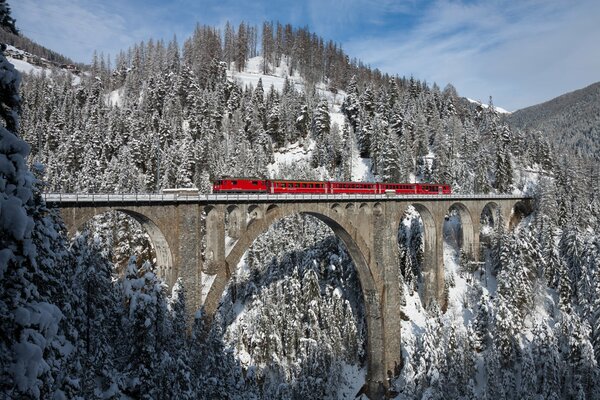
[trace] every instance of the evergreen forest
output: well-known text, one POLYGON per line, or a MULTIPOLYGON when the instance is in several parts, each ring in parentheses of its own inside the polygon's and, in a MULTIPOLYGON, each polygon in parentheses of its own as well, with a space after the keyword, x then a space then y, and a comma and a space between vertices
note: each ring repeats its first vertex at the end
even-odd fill
MULTIPOLYGON (((398 283, 402 293, 402 368, 388 380, 387 399, 600 399, 600 193, 599 143, 592 112, 583 112, 580 124, 565 132, 550 109, 537 109, 533 118, 499 114, 490 97, 488 104, 474 103, 462 97, 452 85, 442 88, 414 77, 389 76, 347 55, 340 46, 307 30, 269 21, 260 26, 225 24, 223 29, 200 25, 182 42, 149 39, 113 56, 97 54, 78 76, 59 68, 21 75, 4 55, 0 56, 0 391, 7 399, 253 399, 355 398, 364 382, 366 364, 366 334, 363 293, 348 250, 325 224, 307 215, 281 219, 254 242, 234 272, 214 319, 186 306, 186 282, 179 280, 170 288, 160 277, 148 234, 131 218, 116 212, 97 217, 78 233, 69 237, 58 211, 45 205, 42 193, 157 193, 166 188, 196 188, 203 194, 211 192, 211 182, 223 176, 333 180, 370 180, 386 182, 445 182, 461 194, 515 193, 533 197, 533 212, 510 231, 493 209, 481 217, 482 263, 460 250, 460 216, 450 213, 444 226, 445 304, 422 302, 423 223, 417 211, 409 208, 398 228, 398 283), (255 67, 256 84, 241 78, 255 67), (303 156, 290 160, 292 150, 303 156)), ((16 30, 3 32, 3 40, 24 51, 36 51, 16 30)), ((0 16, 10 15, 5 2, 0 0, 0 16)), ((576 109, 587 109, 580 97, 576 109)))

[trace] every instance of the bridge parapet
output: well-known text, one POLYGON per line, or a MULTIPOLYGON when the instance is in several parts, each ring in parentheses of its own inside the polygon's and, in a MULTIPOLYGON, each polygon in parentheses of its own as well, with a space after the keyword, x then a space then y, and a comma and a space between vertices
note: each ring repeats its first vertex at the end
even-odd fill
POLYGON ((194 203, 206 204, 225 203, 267 202, 328 201, 377 201, 428 200, 436 201, 451 200, 532 200, 531 196, 503 194, 489 194, 485 195, 473 194, 431 195, 389 195, 385 194, 375 195, 351 194, 336 195, 326 194, 200 194, 196 196, 158 193, 108 194, 44 193, 43 197, 47 203, 56 204, 87 203, 97 203, 101 204, 108 203, 194 203))

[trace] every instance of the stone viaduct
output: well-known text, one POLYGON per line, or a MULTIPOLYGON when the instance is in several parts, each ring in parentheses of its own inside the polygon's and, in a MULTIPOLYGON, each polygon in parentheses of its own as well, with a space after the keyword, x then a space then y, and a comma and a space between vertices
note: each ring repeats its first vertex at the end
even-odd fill
POLYGON ((442 304, 444 291, 443 236, 444 221, 453 210, 459 214, 462 228, 461 248, 477 260, 480 249, 480 232, 482 216, 501 216, 506 228, 512 227, 531 210, 531 198, 506 195, 484 196, 480 195, 410 196, 364 195, 221 195, 179 196, 175 194, 133 195, 88 195, 46 194, 47 204, 59 208, 68 230, 72 234, 94 216, 112 210, 121 211, 139 221, 148 233, 155 248, 159 272, 170 286, 179 277, 183 278, 188 292, 188 303, 192 311, 203 305, 208 316, 215 313, 227 283, 244 254, 257 237, 277 221, 293 214, 303 214, 315 217, 327 224, 346 246, 357 270, 363 293, 366 314, 368 365, 367 381, 371 398, 380 398, 391 377, 398 374, 401 364, 401 291, 399 283, 397 232, 407 208, 412 205, 420 215, 424 228, 423 291, 421 295, 425 304, 435 299, 442 304))

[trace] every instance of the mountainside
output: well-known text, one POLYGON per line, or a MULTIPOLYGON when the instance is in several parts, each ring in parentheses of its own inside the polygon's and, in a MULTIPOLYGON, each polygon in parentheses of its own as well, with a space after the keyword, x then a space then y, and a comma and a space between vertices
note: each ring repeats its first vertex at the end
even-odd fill
POLYGON ((116 192, 154 192, 177 186, 210 191, 210 180, 223 175, 324 179, 447 182, 459 193, 524 193, 533 195, 535 211, 510 232, 492 202, 480 216, 480 259, 476 260, 463 248, 460 213, 451 208, 442 223, 445 304, 423 303, 424 223, 417 207, 410 207, 397 223, 398 259, 389 267, 385 285, 398 285, 401 306, 402 364, 389 378, 386 398, 409 399, 539 398, 600 399, 600 202, 589 170, 577 167, 583 158, 556 152, 553 136, 509 127, 491 102, 487 106, 461 98, 451 84, 443 89, 415 79, 385 76, 346 56, 340 49, 304 29, 266 23, 259 54, 256 27, 199 28, 183 43, 143 42, 117 55, 113 69, 100 56, 80 78, 61 69, 35 70, 22 63, 21 103, 17 94, 19 76, 0 54, 0 110, 15 111, 0 114, 0 197, 0 224, 8 235, 0 235, 0 274, 4 290, 0 291, 0 343, 0 390, 12 398, 332 399, 351 398, 365 381, 365 294, 347 249, 329 228, 311 216, 293 216, 277 221, 255 241, 238 266, 231 265, 231 277, 215 317, 208 328, 203 310, 186 310, 184 281, 179 280, 170 294, 158 275, 149 237, 122 215, 104 215, 69 242, 56 212, 45 208, 39 191, 116 192), (29 173, 25 157, 39 179, 29 173), (191 330, 185 319, 194 314, 191 330))
POLYGON ((586 155, 596 160, 600 160, 600 81, 581 89, 565 94, 546 102, 516 111, 506 117, 507 122, 511 127, 535 131, 540 131, 554 142, 557 148, 566 148, 571 149, 580 154, 586 155))

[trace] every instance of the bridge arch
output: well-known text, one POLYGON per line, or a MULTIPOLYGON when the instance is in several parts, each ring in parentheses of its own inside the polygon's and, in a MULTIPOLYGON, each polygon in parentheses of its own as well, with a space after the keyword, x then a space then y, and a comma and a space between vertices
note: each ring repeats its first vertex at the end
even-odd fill
POLYGON ((469 209, 466 205, 460 202, 455 202, 448 209, 449 212, 455 211, 459 214, 462 235, 460 236, 458 244, 462 251, 471 255, 477 252, 477 249, 474 249, 475 237, 473 218, 469 209))
POLYGON ((529 215, 532 211, 530 203, 531 202, 519 201, 514 204, 512 208, 508 222, 508 226, 509 230, 513 229, 520 223, 522 219, 529 215))
POLYGON ((482 210, 480 217, 481 226, 483 227, 485 226, 496 227, 499 221, 498 222, 499 213, 502 211, 498 203, 492 201, 485 204, 482 210))
MULTIPOLYGON (((439 281, 442 280, 442 290, 443 288, 443 264, 441 272, 438 264, 440 255, 438 255, 438 240, 443 240, 438 238, 438 222, 437 224, 433 213, 425 204, 419 203, 411 203, 410 205, 416 210, 420 217, 423 225, 422 239, 423 243, 423 258, 421 274, 423 279, 423 286, 421 296, 424 305, 433 299, 441 300, 441 293, 439 293, 439 281)), ((403 217, 406 213, 406 210, 401 216, 396 226, 399 226, 403 217)))
POLYGON ((345 245, 357 271, 363 294, 367 332, 368 369, 367 380, 383 382, 386 375, 383 363, 384 357, 384 333, 383 320, 381 316, 381 307, 380 290, 378 285, 377 272, 370 269, 369 261, 371 256, 367 245, 355 227, 345 221, 343 213, 344 207, 337 205, 336 207, 320 206, 316 204, 304 204, 300 207, 284 205, 276 206, 266 213, 263 219, 254 222, 232 247, 225 259, 225 268, 221 268, 217 271, 217 275, 205 299, 204 306, 207 315, 211 316, 215 313, 226 286, 231 276, 231 272, 238 264, 246 251, 258 237, 277 221, 296 214, 312 216, 325 223, 345 245))
POLYGON ((243 213, 240 207, 236 205, 231 205, 227 207, 226 220, 226 226, 228 234, 232 239, 237 239, 241 236, 242 232, 242 227, 245 222, 247 218, 243 213))
POLYGON ((76 220, 70 221, 65 217, 68 229, 71 234, 81 230, 86 223, 96 216, 112 211, 120 212, 129 216, 139 223, 150 238, 150 242, 154 249, 156 256, 156 264, 158 268, 158 275, 165 280, 169 286, 173 285, 176 278, 174 268, 173 257, 171 248, 164 234, 156 222, 150 217, 138 211, 126 208, 96 208, 90 211, 92 212, 82 213, 76 220))

